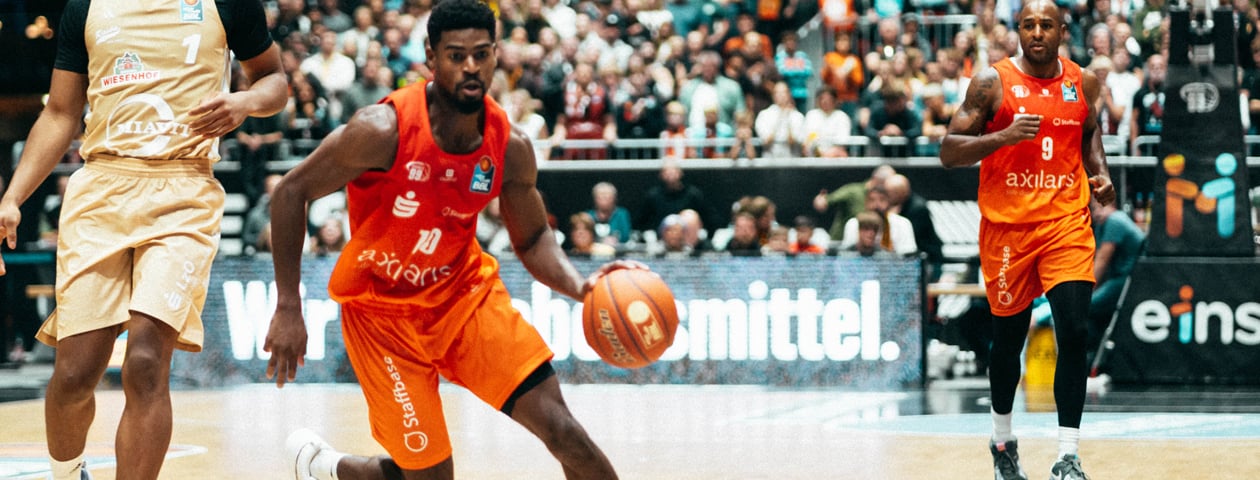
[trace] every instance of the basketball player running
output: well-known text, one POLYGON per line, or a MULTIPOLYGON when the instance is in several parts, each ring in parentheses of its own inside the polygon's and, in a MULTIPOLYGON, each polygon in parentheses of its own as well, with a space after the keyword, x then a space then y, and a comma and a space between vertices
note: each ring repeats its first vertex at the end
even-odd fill
POLYGON ((121 374, 126 403, 115 439, 119 479, 157 478, 170 441, 172 420, 169 390, 169 371, 173 349, 200 351, 203 334, 200 312, 205 299, 210 266, 216 253, 225 191, 211 173, 220 137, 234 130, 248 116, 268 116, 282 110, 288 95, 278 50, 268 33, 260 0, 141 0, 121 2, 70 0, 64 10, 48 102, 31 131, 12 184, 0 203, 0 234, 13 249, 20 219, 19 206, 56 166, 79 131, 86 102, 90 108, 80 152, 87 163, 70 178, 61 213, 56 286, 57 309, 45 322, 37 338, 57 348, 54 370, 46 391, 45 419, 54 479, 77 479, 88 474, 82 465, 85 440, 95 412, 94 389, 106 369, 117 335, 130 331, 121 374), (237 56, 252 86, 246 91, 227 93, 229 49, 237 56))
POLYGON ((1087 374, 1086 351, 1088 308, 1094 280, 1092 269, 1094 247, 1088 204, 1091 193, 1104 205, 1114 200, 1094 107, 1100 88, 1097 77, 1057 53, 1066 29, 1061 12, 1052 0, 1035 0, 1023 6, 1017 24, 1022 53, 985 69, 971 81, 964 104, 951 122, 942 144, 941 161, 947 167, 969 166, 981 161, 978 201, 982 214, 980 237, 981 266, 994 321, 990 376, 994 431, 990 447, 998 480, 1026 478, 1018 459, 1016 438, 1011 432, 1011 411, 1021 374, 1020 355, 1029 329, 1032 300, 1045 291, 1055 317, 1058 354, 1054 385, 1059 424, 1059 456, 1050 473, 1053 479, 1086 479, 1077 453, 1087 374))
POLYGON ((616 479, 612 465, 568 410, 550 363, 552 354, 539 335, 511 305, 494 258, 482 252, 474 236, 478 212, 496 195, 500 196, 502 213, 516 255, 535 278, 561 294, 582 299, 599 274, 615 268, 647 268, 638 262, 618 261, 602 266, 599 273, 584 279, 567 259, 547 224, 545 207, 535 186, 537 170, 532 146, 524 133, 511 127, 505 112, 486 93, 496 67, 495 14, 478 0, 446 0, 434 6, 428 24, 427 64, 434 78, 394 92, 380 104, 360 109, 346 126, 336 130, 277 186, 272 202, 274 253, 278 302, 264 348, 273 353, 266 372, 281 385, 294 379, 307 343, 299 290, 300 258, 305 229, 303 210, 307 202, 346 186, 353 237, 340 256, 329 283, 329 294, 342 305, 342 328, 347 351, 366 398, 373 435, 389 455, 370 458, 342 455, 308 430, 294 431, 287 442, 297 479, 453 479, 452 451, 438 391, 439 375, 465 387, 539 437, 560 462, 569 479, 616 479))

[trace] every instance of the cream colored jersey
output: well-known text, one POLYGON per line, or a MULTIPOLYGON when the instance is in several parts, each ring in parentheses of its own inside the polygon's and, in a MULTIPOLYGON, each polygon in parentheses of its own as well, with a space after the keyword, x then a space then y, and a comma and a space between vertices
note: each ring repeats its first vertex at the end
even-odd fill
POLYGON ((97 0, 90 3, 83 36, 88 53, 88 112, 81 154, 88 159, 100 154, 151 160, 180 159, 218 159, 218 139, 201 137, 190 132, 190 111, 203 100, 218 92, 227 92, 230 66, 225 30, 214 0, 97 0))

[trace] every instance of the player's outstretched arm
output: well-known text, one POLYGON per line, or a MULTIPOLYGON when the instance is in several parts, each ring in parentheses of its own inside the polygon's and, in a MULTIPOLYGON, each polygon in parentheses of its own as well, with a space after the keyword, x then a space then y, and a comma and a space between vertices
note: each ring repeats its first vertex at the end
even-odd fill
POLYGON ((1092 193, 1097 200, 1104 205, 1110 204, 1115 198, 1115 191, 1111 181, 1101 137, 1101 130, 1098 124, 1098 113, 1095 107, 1101 88, 1100 82, 1096 75, 1090 70, 1082 70, 1082 82, 1087 102, 1089 106, 1089 115, 1083 127, 1082 154, 1083 165, 1089 177, 1092 193))
POLYGON ((593 286, 595 281, 600 275, 617 268, 648 268, 644 264, 635 261, 617 260, 604 265, 587 277, 583 277, 568 259, 547 222, 547 211, 541 196, 536 188, 537 166, 530 141, 524 133, 514 127, 509 139, 504 166, 504 178, 500 195, 500 202, 503 219, 516 254, 524 266, 537 280, 560 293, 580 301, 593 286))
POLYGON ((514 126, 508 141, 504 163, 504 177, 500 194, 500 209, 515 253, 525 267, 537 280, 558 292, 575 299, 581 299, 586 290, 586 281, 567 258, 548 223, 546 207, 536 187, 537 177, 537 165, 530 139, 514 126))
POLYGON ((299 287, 302 250, 306 237, 306 207, 309 202, 338 190, 369 169, 388 169, 393 162, 398 143, 396 111, 390 105, 375 105, 359 110, 348 123, 330 133, 305 160, 284 176, 272 194, 271 205, 272 252, 277 288, 277 305, 263 349, 272 353, 267 370, 267 378, 275 378, 278 386, 295 379, 296 368, 303 363, 307 334, 302 316, 299 287))
MULTIPOLYGON (((73 138, 80 133, 88 79, 86 75, 55 68, 52 73, 48 102, 30 131, 16 170, 0 201, 0 243, 11 249, 16 248, 16 231, 21 219, 19 208, 49 175, 65 154, 73 138)), ((6 272, 2 257, 0 257, 0 276, 6 272)))
POLYGON ((1039 128, 1040 116, 1029 116, 1018 118, 1007 128, 1001 131, 985 134, 984 129, 986 123, 992 119, 1002 100, 1002 83, 995 68, 988 67, 975 76, 969 84, 964 102, 952 119, 947 129, 947 134, 942 141, 940 156, 943 165, 947 167, 959 167, 973 165, 1003 146, 1011 145, 1020 141, 1034 138, 1039 128))

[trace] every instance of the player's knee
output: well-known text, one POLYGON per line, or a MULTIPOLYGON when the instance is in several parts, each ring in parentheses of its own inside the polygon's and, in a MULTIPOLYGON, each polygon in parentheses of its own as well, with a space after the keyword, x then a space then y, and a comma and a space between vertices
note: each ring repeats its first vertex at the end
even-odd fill
POLYGON ((1088 333, 1088 323, 1089 319, 1086 317, 1081 317, 1079 321, 1073 322, 1068 326, 1069 330, 1068 333, 1070 338, 1066 340, 1070 343, 1079 343, 1082 347, 1085 344, 1088 333))
POLYGON ((75 366, 59 364, 47 387, 59 397, 59 401, 70 402, 85 399, 92 396, 96 385, 100 381, 100 376, 96 374, 97 368, 86 366, 75 366))
POLYGON ((1023 350, 1024 344, 1023 338, 1013 337, 1003 339, 995 337, 990 350, 990 354, 992 358, 1000 359, 1009 358, 1018 358, 1023 350))
POLYGON ((543 428, 536 432, 549 450, 559 455, 570 457, 579 456, 592 451, 590 440, 585 431, 575 418, 566 411, 560 412, 554 412, 546 421, 543 428))
POLYGON ((122 383, 128 398, 163 393, 167 391, 169 383, 169 364, 162 359, 157 353, 138 349, 127 352, 122 369, 122 383))
POLYGON ((382 455, 380 456, 372 457, 372 462, 376 464, 383 476, 387 480, 405 480, 406 478, 403 471, 392 458, 382 455))
POLYGON ((1058 344, 1058 351, 1085 351, 1086 336, 1089 335, 1089 330, 1086 329, 1084 321, 1074 321, 1065 325, 1056 325, 1058 335, 1055 342, 1058 344))

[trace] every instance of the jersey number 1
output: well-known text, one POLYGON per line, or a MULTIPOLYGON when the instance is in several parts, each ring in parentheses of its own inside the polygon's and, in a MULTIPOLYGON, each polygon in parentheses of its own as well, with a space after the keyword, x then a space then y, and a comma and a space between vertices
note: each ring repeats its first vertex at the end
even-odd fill
POLYGON ((190 65, 195 63, 198 50, 201 38, 201 34, 194 34, 184 38, 182 42, 183 46, 187 47, 187 52, 184 61, 185 63, 190 65))

